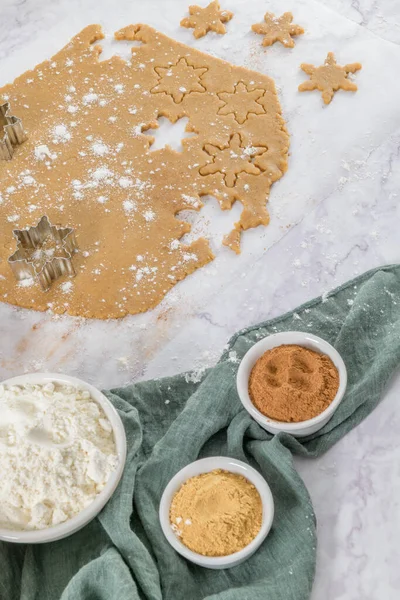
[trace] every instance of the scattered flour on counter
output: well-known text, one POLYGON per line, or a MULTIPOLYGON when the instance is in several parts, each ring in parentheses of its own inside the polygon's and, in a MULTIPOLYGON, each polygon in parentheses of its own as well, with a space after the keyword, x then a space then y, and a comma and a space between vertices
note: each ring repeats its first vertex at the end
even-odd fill
POLYGON ((186 383, 199 383, 202 379, 203 375, 205 371, 205 367, 203 367, 187 373, 184 376, 186 383))
POLYGON ((6 386, 0 385, 0 527, 16 530, 26 530, 41 529, 59 524, 75 516, 91 503, 104 487, 118 462, 112 427, 99 404, 92 399, 89 392, 69 386, 48 383, 44 385, 6 386))
POLYGON ((229 352, 228 361, 233 363, 236 364, 240 362, 239 357, 238 359, 237 352, 235 351, 231 351, 229 352))

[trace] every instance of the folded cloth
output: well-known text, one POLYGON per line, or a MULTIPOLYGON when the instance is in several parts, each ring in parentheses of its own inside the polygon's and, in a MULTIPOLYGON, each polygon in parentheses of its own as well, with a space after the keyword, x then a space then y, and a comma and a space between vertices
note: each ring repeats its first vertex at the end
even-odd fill
POLYGON ((321 455, 370 413, 379 402, 385 387, 400 361, 400 266, 388 266, 367 273, 323 297, 312 301, 283 316, 244 330, 233 337, 218 364, 210 370, 140 383, 106 393, 121 415, 127 433, 128 455, 124 475, 116 492, 98 518, 69 538, 44 545, 22 546, 4 543, 0 544, 0 600, 51 600, 307 600, 310 596, 316 563, 316 522, 309 495, 293 464, 293 454, 314 457, 321 455), (171 548, 163 536, 158 519, 158 507, 163 490, 172 476, 189 462, 211 455, 226 455, 248 462, 261 472, 270 485, 275 500, 276 512, 271 532, 256 554, 243 564, 225 571, 207 570, 187 562, 171 548), (239 360, 256 341, 270 334, 288 330, 306 331, 320 336, 335 346, 345 361, 348 372, 348 387, 344 399, 332 418, 322 430, 300 441, 282 433, 273 437, 255 423, 241 405, 235 388, 235 378, 239 360))

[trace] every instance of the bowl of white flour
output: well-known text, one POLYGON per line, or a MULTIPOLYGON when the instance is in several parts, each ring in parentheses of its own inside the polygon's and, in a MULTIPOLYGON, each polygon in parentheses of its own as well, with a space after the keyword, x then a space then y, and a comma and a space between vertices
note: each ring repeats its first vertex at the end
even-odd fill
POLYGON ((121 478, 126 458, 126 439, 124 427, 118 413, 105 395, 91 385, 76 378, 58 374, 36 373, 17 377, 4 381, 0 385, 0 540, 18 543, 42 543, 57 540, 68 536, 80 529, 99 513, 113 494, 121 478))

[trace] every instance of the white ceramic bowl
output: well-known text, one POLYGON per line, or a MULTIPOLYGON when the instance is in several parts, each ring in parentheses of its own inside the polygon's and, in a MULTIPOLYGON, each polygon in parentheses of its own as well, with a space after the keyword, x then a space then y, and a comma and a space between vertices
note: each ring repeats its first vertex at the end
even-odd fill
POLYGON ((200 566, 212 569, 226 569, 237 565, 248 559, 260 546, 270 531, 274 515, 274 504, 271 491, 267 483, 260 473, 244 462, 228 457, 210 457, 193 462, 182 469, 171 479, 162 496, 159 509, 159 518, 164 535, 172 547, 186 559, 200 566), (175 494, 188 479, 197 475, 215 470, 221 469, 244 476, 256 487, 262 500, 263 512, 261 529, 255 538, 243 549, 230 555, 219 557, 207 557, 192 551, 181 542, 171 528, 169 516, 171 502, 175 494))
POLYGON ((73 386, 90 392, 91 397, 100 404, 113 428, 118 458, 118 466, 110 476, 108 481, 104 488, 89 506, 82 510, 79 514, 65 522, 47 529, 23 531, 0 528, 0 540, 17 543, 26 543, 30 544, 43 543, 57 540, 67 537, 82 528, 94 518, 102 509, 115 491, 123 472, 126 458, 126 438, 124 426, 117 412, 105 395, 93 386, 77 378, 57 373, 34 373, 15 377, 1 382, 4 385, 43 384, 51 382, 73 386))
POLYGON ((271 433, 287 432, 296 437, 304 437, 316 432, 324 426, 333 415, 343 398, 347 384, 347 371, 342 358, 335 348, 323 339, 311 334, 303 332, 292 332, 288 331, 271 335, 259 341, 245 354, 239 366, 237 374, 237 388, 240 399, 244 407, 255 420, 265 429, 271 433), (339 387, 336 395, 332 402, 322 413, 311 419, 295 423, 288 423, 273 420, 264 415, 255 407, 250 398, 248 387, 250 375, 253 367, 257 360, 267 351, 278 346, 291 344, 299 345, 330 357, 339 372, 339 387))

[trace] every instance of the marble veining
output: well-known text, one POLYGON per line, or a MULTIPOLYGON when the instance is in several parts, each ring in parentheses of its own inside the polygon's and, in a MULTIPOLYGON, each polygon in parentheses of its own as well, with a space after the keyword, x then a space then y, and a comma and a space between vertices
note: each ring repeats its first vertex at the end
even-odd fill
MULTIPOLYGON (((27 371, 54 370, 82 377, 102 388, 214 365, 230 336, 239 329, 278 315, 377 265, 399 262, 400 254, 398 239, 400 174, 400 47, 400 7, 397 0, 293 0, 264 2, 260 0, 221 0, 222 5, 235 13, 225 37, 212 34, 196 41, 190 31, 178 27, 187 10, 188 0, 85 0, 58 0, 2 0, 0 31, 0 86, 55 52, 86 24, 99 21, 105 26, 104 58, 116 52, 127 57, 130 44, 115 44, 109 35, 127 23, 145 22, 186 43, 230 61, 269 74, 275 79, 291 138, 291 153, 288 173, 273 187, 269 203, 271 225, 244 233, 242 253, 238 258, 220 244, 224 233, 229 231, 241 208, 238 204, 232 212, 222 212, 211 198, 198 217, 189 216, 195 230, 190 235, 208 234, 218 259, 177 286, 154 311, 119 321, 99 322, 32 312, 0 304, 0 379, 27 371), (324 108, 319 93, 299 94, 296 87, 305 77, 299 68, 300 62, 322 63, 328 51, 335 51, 339 63, 360 61, 364 67, 355 77, 360 90, 355 94, 339 92, 329 106, 324 108), (289 9, 306 31, 291 51, 278 44, 266 50, 260 46, 260 38, 249 31, 252 23, 259 22, 266 9, 278 14, 289 9)), ((400 380, 398 376, 373 414, 319 460, 297 460, 297 465, 310 491, 319 523, 318 565, 312 600, 398 600, 400 587, 398 536, 400 521, 397 500, 400 493, 399 448, 400 418, 397 409, 400 380)))

